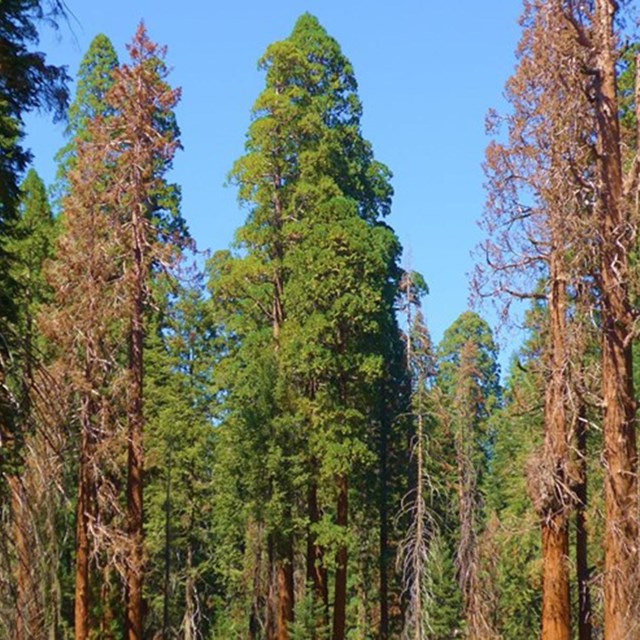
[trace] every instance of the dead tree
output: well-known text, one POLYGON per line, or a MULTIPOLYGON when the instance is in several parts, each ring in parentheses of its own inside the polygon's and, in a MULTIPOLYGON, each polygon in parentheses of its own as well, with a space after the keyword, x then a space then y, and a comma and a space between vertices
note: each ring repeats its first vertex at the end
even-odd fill
MULTIPOLYGON (((522 18, 523 34, 518 50, 519 65, 506 87, 511 110, 506 119, 508 133, 506 142, 493 142, 487 150, 488 202, 483 224, 488 236, 481 253, 485 263, 478 266, 474 288, 482 295, 491 295, 504 302, 503 312, 508 313, 511 301, 542 298, 548 303, 545 354, 546 375, 543 449, 530 466, 529 489, 541 523, 543 563, 542 639, 569 640, 572 631, 569 593, 568 536, 569 514, 575 499, 569 468, 572 431, 567 409, 568 366, 574 355, 568 348, 567 310, 572 292, 583 279, 590 277, 594 191, 593 107, 584 86, 584 69, 589 56, 575 40, 574 33, 565 20, 561 2, 529 0, 522 18)), ((503 120, 493 113, 488 124, 497 128, 503 120)))

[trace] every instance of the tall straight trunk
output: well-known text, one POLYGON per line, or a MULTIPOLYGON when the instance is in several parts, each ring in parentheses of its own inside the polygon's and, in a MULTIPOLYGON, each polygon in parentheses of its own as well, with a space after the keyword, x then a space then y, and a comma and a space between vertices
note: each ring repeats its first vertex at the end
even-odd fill
POLYGON ((265 581, 263 579, 263 527, 262 523, 252 521, 249 525, 249 535, 250 543, 253 547, 253 574, 252 585, 253 593, 250 617, 249 618, 249 636, 250 640, 258 640, 262 637, 261 632, 263 626, 264 614, 264 604, 269 599, 265 597, 264 588, 265 581))
POLYGON ((632 373, 632 319, 627 288, 628 276, 628 256, 632 240, 623 187, 620 135, 616 89, 616 55, 613 32, 614 17, 618 6, 614 0, 596 0, 595 26, 596 32, 597 66, 595 99, 598 133, 600 206, 602 326, 602 387, 604 410, 605 503, 606 516, 604 546, 605 565, 604 586, 604 636, 612 640, 630 637, 633 602, 638 590, 638 495, 635 403, 632 373))
MULTIPOLYGON (((417 466, 416 471, 416 511, 415 515, 416 523, 416 530, 415 534, 416 544, 421 544, 425 535, 424 527, 425 523, 425 507, 423 491, 424 471, 424 453, 423 449, 424 439, 424 432, 423 415, 420 410, 417 417, 417 431, 416 436, 417 440, 416 455, 417 466)), ((413 553, 413 579, 416 585, 411 593, 415 593, 412 605, 414 609, 413 615, 415 619, 414 640, 424 640, 423 617, 423 584, 425 569, 424 559, 421 554, 413 553)))
MULTIPOLYGON (((31 593, 32 557, 29 547, 29 518, 28 499, 23 479, 16 475, 11 475, 8 479, 13 530, 16 555, 16 619, 15 626, 16 640, 27 640, 37 632, 34 607, 38 606, 32 601, 35 594, 31 593)), ((26 415, 31 415, 31 391, 33 384, 33 356, 32 337, 33 331, 31 313, 26 315, 26 325, 23 332, 24 350, 25 357, 22 371, 21 384, 22 390, 21 395, 22 409, 26 415)), ((19 428, 23 439, 27 434, 27 424, 21 421, 19 428)))
POLYGON ((128 418, 128 480, 127 485, 128 529, 130 549, 126 572, 126 608, 125 635, 128 640, 143 640, 143 576, 144 568, 143 545, 143 354, 144 332, 143 324, 144 304, 143 284, 145 279, 142 251, 143 222, 141 218, 141 213, 134 205, 132 222, 133 244, 133 261, 132 304, 129 333, 129 395, 128 418))
MULTIPOLYGON (((345 640, 346 622, 346 597, 348 553, 346 545, 342 542, 337 551, 336 560, 334 602, 332 640, 345 640)), ((348 524, 348 482, 345 474, 340 474, 337 478, 337 488, 338 492, 337 501, 337 511, 336 524, 346 532, 348 524)))
POLYGON ((187 554, 187 578, 185 586, 185 611, 183 623, 184 631, 184 640, 194 640, 196 627, 195 618, 196 606, 194 593, 195 589, 193 574, 192 548, 189 544, 187 554))
MULTIPOLYGON (((320 516, 317 493, 317 486, 315 481, 311 481, 308 492, 308 511, 310 526, 307 536, 307 581, 312 584, 314 603, 318 603, 321 608, 321 613, 317 622, 318 626, 323 626, 327 623, 328 609, 328 586, 327 571, 324 565, 324 552, 321 546, 317 544, 316 536, 311 529, 316 524, 320 521, 320 516)), ((314 464, 311 469, 315 469, 314 464)))
POLYGON ((163 596, 163 629, 162 634, 164 640, 170 639, 169 616, 170 588, 171 560, 171 455, 169 451, 166 474, 167 473, 165 499, 165 521, 164 558, 164 573, 163 596))
POLYGON ((588 499, 587 480, 587 441, 586 418, 584 405, 581 405, 576 426, 576 443, 579 480, 575 487, 576 501, 576 564, 578 595, 578 640, 592 640, 591 606, 590 587, 590 571, 588 561, 588 536, 586 524, 586 512, 588 499))
POLYGON ((545 505, 542 515, 543 595, 542 610, 542 640, 570 640, 571 628, 568 555, 569 551, 567 504, 565 500, 564 491, 568 450, 566 404, 566 351, 565 347, 566 329, 565 307, 566 303, 566 285, 561 266, 562 257, 558 253, 557 243, 552 249, 550 261, 550 289, 548 306, 549 322, 549 377, 546 384, 544 413, 545 447, 544 451, 552 470, 554 485, 551 489, 551 504, 545 505))
POLYGON ((379 640, 387 640, 389 631, 388 578, 388 557, 389 553, 388 536, 388 480, 387 476, 388 470, 388 422, 386 418, 386 410, 384 405, 385 395, 381 393, 383 400, 379 451, 380 467, 379 528, 379 597, 380 611, 379 640))
POLYGON ((292 534, 288 534, 279 541, 278 550, 278 557, 276 563, 276 588, 277 596, 276 619, 276 640, 289 640, 289 627, 294 619, 294 561, 293 538, 292 534))
POLYGON ((267 593, 265 617, 266 636, 267 640, 275 640, 276 634, 276 616, 275 612, 276 608, 275 604, 276 600, 275 591, 275 545, 274 536, 271 532, 267 537, 267 593))
POLYGON ((22 481, 18 476, 9 476, 8 483, 11 499, 12 526, 16 556, 16 597, 15 640, 28 640, 30 634, 29 630, 31 626, 29 618, 30 607, 29 598, 29 568, 30 558, 29 547, 25 530, 26 524, 25 520, 26 516, 25 502, 26 498, 22 481))
POLYGON ((91 513, 92 489, 90 470, 92 427, 91 422, 92 404, 90 398, 83 398, 81 409, 81 447, 79 464, 78 493, 76 512, 75 576, 74 617, 74 640, 87 640, 89 632, 89 570, 90 552, 89 529, 89 518, 91 513))

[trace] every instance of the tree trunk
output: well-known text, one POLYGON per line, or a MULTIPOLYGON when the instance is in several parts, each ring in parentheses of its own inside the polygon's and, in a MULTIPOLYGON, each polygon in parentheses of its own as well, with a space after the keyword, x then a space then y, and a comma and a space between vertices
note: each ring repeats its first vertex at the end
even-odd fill
POLYGON ((253 547, 253 576, 252 580, 253 594, 250 618, 249 621, 249 638, 252 640, 258 640, 263 637, 262 630, 268 625, 263 625, 264 615, 264 605, 267 601, 269 597, 265 597, 263 575, 264 571, 263 564, 263 527, 261 523, 255 523, 251 522, 249 525, 249 537, 250 543, 253 547))
POLYGON ((601 244, 602 341, 602 386, 604 409, 605 502, 606 517, 604 547, 605 563, 604 588, 604 636, 612 640, 630 637, 629 623, 633 617, 633 601, 637 594, 638 564, 638 498, 635 405, 632 374, 632 319, 627 288, 628 276, 628 256, 632 240, 624 199, 616 85, 616 55, 613 34, 613 22, 618 4, 612 0, 597 0, 595 17, 597 60, 595 101, 598 132, 601 244))
MULTIPOLYGON (((388 422, 386 418, 386 411, 383 403, 380 430, 380 444, 379 448, 380 466, 379 531, 379 593, 380 613, 379 640, 387 640, 389 631, 388 576, 388 499, 388 480, 387 476, 388 470, 388 422)), ((381 393, 381 398, 388 400, 385 395, 381 393)))
POLYGON ((586 525, 586 513, 588 496, 587 485, 587 441, 586 418, 583 404, 580 410, 576 426, 576 443, 579 472, 579 480, 575 488, 575 492, 577 500, 576 509, 576 561, 578 596, 578 640, 592 640, 590 584, 590 572, 588 562, 588 535, 586 525))
MULTIPOLYGON (((336 556, 335 584, 332 640, 345 640, 346 622, 346 596, 348 552, 345 544, 340 544, 336 556)), ((346 533, 348 522, 348 484, 346 476, 342 474, 337 477, 337 487, 338 491, 337 504, 337 513, 336 524, 343 529, 343 533, 346 533)))
MULTIPOLYGON (((328 586, 327 571, 323 564, 324 553, 322 548, 316 542, 316 535, 310 530, 307 535, 307 581, 312 584, 313 592, 313 599, 315 603, 320 605, 321 611, 317 622, 317 626, 322 626, 326 625, 328 617, 328 586)), ((317 495, 317 486, 314 481, 311 481, 308 493, 308 508, 310 525, 318 524, 320 518, 317 495)), ((313 472, 315 472, 315 468, 312 464, 313 472)))
POLYGON ((143 628, 143 577, 144 567, 143 544, 143 352, 144 334, 143 323, 144 303, 143 284, 145 275, 142 254, 142 222, 139 211, 134 207, 132 226, 133 236, 133 292, 129 337, 129 372, 130 378, 128 420, 128 480, 127 487, 128 527, 130 551, 126 572, 126 610, 125 633, 127 640, 142 640, 143 628))
POLYGON ((276 564, 277 601, 276 620, 276 640, 289 640, 289 627, 294 619, 294 569, 293 546, 293 538, 290 533, 280 542, 276 564))
MULTIPOLYGON (((416 478, 416 512, 415 516, 416 526, 415 540, 419 546, 424 539, 425 509, 423 490, 424 470, 424 453, 423 449, 424 435, 423 415, 420 410, 417 417, 416 478)), ((423 591, 422 586, 424 578, 424 560, 421 554, 414 553, 413 579, 417 587, 412 590, 415 594, 413 603, 415 623, 414 634, 414 640, 424 640, 423 619, 423 591)))
POLYGON ((16 597, 15 640, 28 640, 30 627, 29 614, 30 609, 29 596, 29 570, 30 556, 27 538, 25 534, 26 519, 25 506, 25 492, 20 478, 16 476, 10 476, 8 482, 11 498, 12 527, 14 534, 14 541, 16 556, 16 597))
POLYGON ((184 640, 194 640, 196 627, 195 622, 195 614, 196 608, 195 604, 194 591, 193 568, 192 563, 192 550, 189 544, 187 555, 187 578, 185 586, 185 612, 183 624, 184 628, 184 640))
POLYGON ((102 575, 102 582, 100 586, 101 613, 100 622, 100 640, 110 640, 114 637, 112 625, 114 620, 113 591, 111 570, 108 565, 103 568, 102 575))
POLYGON ((549 307, 549 377, 546 384, 544 418, 546 468, 551 469, 553 486, 549 488, 549 504, 545 504, 541 514, 542 528, 543 582, 542 623, 542 640, 569 640, 571 631, 568 554, 568 498, 565 494, 567 457, 568 451, 565 398, 566 394, 566 353, 565 346, 566 324, 565 314, 566 286, 561 267, 562 258, 558 253, 558 243, 551 250, 549 307))
POLYGON ((165 514, 165 521, 164 560, 164 574, 163 597, 163 628, 162 635, 164 640, 169 640, 170 636, 169 619, 170 585, 171 563, 171 462, 170 445, 169 450, 166 473, 165 514))
POLYGON ((89 533, 88 529, 92 498, 91 493, 92 485, 89 467, 91 454, 91 400, 83 397, 82 403, 81 430, 81 446, 79 466, 78 495, 76 512, 75 579, 74 620, 74 640, 87 640, 89 632, 89 568, 90 552, 89 533))
POLYGON ((542 527, 542 540, 544 565, 542 626, 542 640, 570 640, 570 608, 567 600, 568 588, 568 582, 567 559, 569 550, 565 518, 553 518, 542 527))

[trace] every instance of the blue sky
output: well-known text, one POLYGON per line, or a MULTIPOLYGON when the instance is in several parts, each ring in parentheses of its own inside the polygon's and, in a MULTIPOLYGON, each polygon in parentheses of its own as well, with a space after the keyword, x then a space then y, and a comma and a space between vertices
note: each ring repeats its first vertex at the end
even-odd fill
MULTIPOLYGON (((481 237, 477 224, 484 205, 482 162, 487 141, 483 120, 489 107, 501 108, 503 86, 515 66, 514 52, 519 34, 517 20, 523 4, 518 0, 439 2, 435 0, 398 0, 391 2, 356 0, 274 0, 267 2, 254 0, 161 2, 150 0, 111 0, 107 3, 88 0, 65 0, 74 17, 56 35, 44 32, 40 46, 54 63, 66 65, 73 76, 92 38, 101 31, 110 37, 122 57, 140 19, 145 19, 151 39, 167 45, 172 85, 182 87, 183 95, 178 114, 184 148, 175 161, 174 178, 183 188, 183 213, 201 250, 226 247, 246 214, 237 207, 235 188, 223 186, 232 162, 241 155, 252 103, 263 87, 263 77, 255 64, 270 42, 287 37, 300 13, 308 11, 316 15, 353 63, 364 107, 363 132, 372 143, 376 157, 393 170, 394 206, 389 222, 398 233, 413 268, 423 273, 432 292, 424 304, 433 338, 439 340, 444 330, 468 305, 468 273, 474 264, 470 252, 481 237)), ((48 184, 56 173, 52 157, 63 142, 63 125, 54 125, 45 117, 34 115, 27 118, 28 144, 35 154, 35 166, 48 184)), ((511 348, 506 334, 502 362, 511 348)))

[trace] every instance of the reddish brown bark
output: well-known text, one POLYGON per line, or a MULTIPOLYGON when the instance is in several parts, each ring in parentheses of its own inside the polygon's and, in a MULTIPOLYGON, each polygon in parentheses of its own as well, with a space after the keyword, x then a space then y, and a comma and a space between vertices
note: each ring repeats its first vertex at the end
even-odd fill
POLYGON ((91 428, 91 402, 87 397, 82 400, 81 431, 81 446, 79 466, 78 493, 76 512, 75 576, 74 617, 74 640, 87 640, 89 632, 89 604, 90 600, 89 585, 90 542, 89 535, 89 519, 91 511, 91 481, 89 472, 91 428))
POLYGON ((544 564, 542 628, 542 640, 570 640, 570 628, 568 622, 570 618, 570 608, 566 598, 568 579, 567 559, 568 555, 568 539, 566 533, 566 523, 559 518, 552 520, 542 528, 542 537, 544 564))
POLYGON ((293 540, 291 535, 285 537, 280 552, 280 557, 277 562, 276 567, 277 600, 276 617, 276 640, 289 640, 289 627, 294 619, 294 585, 293 540))
POLYGON ((134 235, 133 246, 133 262, 135 271, 133 308, 130 322, 129 349, 130 395, 128 413, 128 481, 127 485, 128 527, 130 542, 130 554, 127 565, 126 584, 126 615, 125 632, 128 640, 142 640, 143 626, 143 577, 144 567, 143 544, 143 419, 143 346, 144 340, 143 317, 144 312, 143 285, 145 276, 141 245, 141 221, 136 207, 134 207, 132 229, 134 235))
POLYGON ((562 271, 558 246, 554 246, 550 257, 549 326, 549 377, 546 383, 544 420, 545 436, 545 467, 549 468, 552 476, 549 480, 554 484, 549 488, 548 503, 542 506, 543 599, 542 608, 542 640, 570 640, 571 629, 568 556, 568 519, 569 497, 566 493, 567 480, 566 471, 568 448, 567 419, 565 403, 566 399, 566 351, 565 347, 566 333, 565 307, 566 303, 566 284, 562 271))
POLYGON ((632 373, 632 319, 627 288, 628 276, 628 255, 632 243, 623 187, 620 135, 616 89, 616 58, 613 31, 613 21, 618 5, 612 0, 597 0, 595 18, 597 68, 595 89, 599 160, 602 322, 602 388, 604 408, 604 455, 606 467, 605 488, 605 523, 604 636, 613 639, 629 637, 633 602, 637 592, 638 536, 638 507, 637 452, 635 426, 635 403, 632 373))
MULTIPOLYGON (((346 622, 346 597, 347 575, 348 552, 345 544, 341 544, 337 551, 336 560, 334 602, 332 640, 345 640, 346 622)), ((346 532, 348 524, 348 482, 346 476, 342 474, 337 477, 337 488, 338 492, 337 501, 337 509, 336 524, 346 532)))

